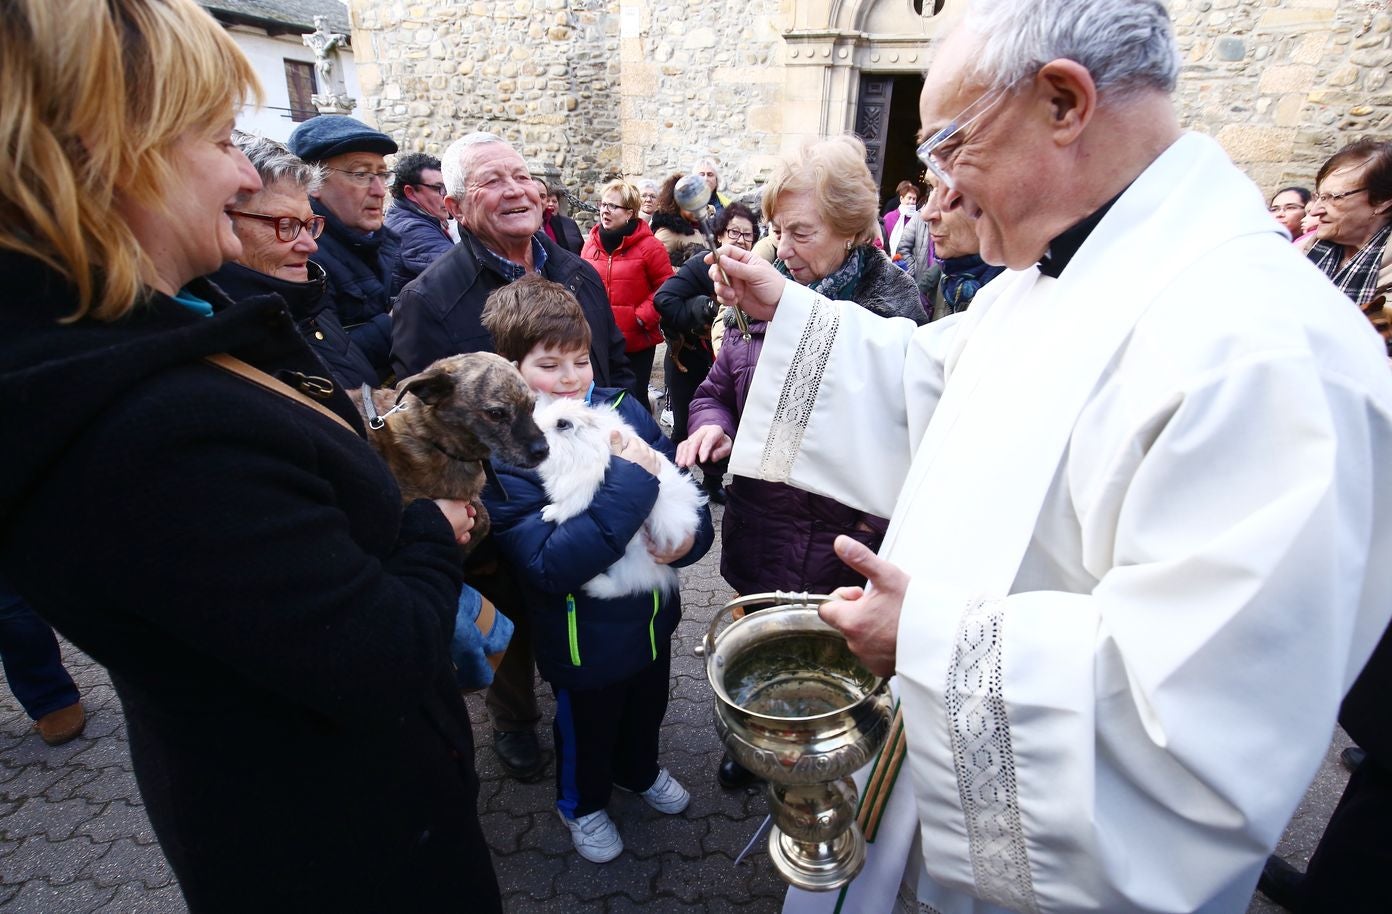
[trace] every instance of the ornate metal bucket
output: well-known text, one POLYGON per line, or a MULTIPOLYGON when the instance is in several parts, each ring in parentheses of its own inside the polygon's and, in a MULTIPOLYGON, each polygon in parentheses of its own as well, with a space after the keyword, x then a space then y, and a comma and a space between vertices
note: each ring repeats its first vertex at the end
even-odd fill
POLYGON ((865 842, 855 821, 857 792, 849 775, 868 763, 886 739, 892 712, 887 682, 867 671, 849 649, 843 636, 819 618, 817 608, 828 596, 776 592, 743 597, 727 604, 713 619, 702 646, 708 677, 715 694, 715 724, 733 759, 765 779, 773 822, 768 849, 780 876, 791 885, 813 891, 836 890, 856 876, 865 861, 865 842), (735 610, 767 607, 734 620, 735 610))

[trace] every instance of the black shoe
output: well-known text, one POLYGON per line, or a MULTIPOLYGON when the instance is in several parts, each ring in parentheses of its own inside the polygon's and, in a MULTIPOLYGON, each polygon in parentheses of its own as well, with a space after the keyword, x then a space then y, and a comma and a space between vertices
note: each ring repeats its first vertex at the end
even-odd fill
POLYGON ((761 780, 752 772, 740 765, 727 754, 722 759, 717 774, 717 782, 726 789, 740 789, 757 783, 761 780))
POLYGON ((1277 905, 1289 911, 1295 911, 1299 902, 1305 875, 1280 857, 1271 854, 1267 859, 1257 885, 1259 891, 1277 905))
POLYGON ((513 731, 501 731, 493 730, 495 752, 504 771, 513 778, 525 782, 535 781, 543 774, 547 762, 541 752, 536 734, 533 730, 513 731))
POLYGON ((715 504, 724 505, 727 501, 727 496, 723 485, 718 480, 713 484, 702 485, 710 502, 715 504))
POLYGON ((1342 750, 1340 754, 1340 760, 1343 766, 1351 773, 1353 772, 1362 764, 1366 757, 1366 751, 1356 746, 1351 746, 1342 750))

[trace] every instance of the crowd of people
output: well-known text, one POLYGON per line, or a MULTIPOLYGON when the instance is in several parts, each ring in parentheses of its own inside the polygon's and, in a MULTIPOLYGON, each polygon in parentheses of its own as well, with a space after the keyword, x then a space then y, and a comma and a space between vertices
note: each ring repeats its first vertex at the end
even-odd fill
MULTIPOLYGON (((691 796, 658 758, 680 589, 612 593, 593 586, 643 532, 669 461, 693 474, 721 515, 721 573, 733 596, 780 590, 833 594, 821 612, 874 673, 893 678, 902 775, 859 786, 886 816, 862 876, 837 893, 790 892, 786 910, 888 912, 905 903, 943 911, 1241 911, 1255 884, 1293 911, 1373 910, 1392 797, 1383 696, 1392 587, 1374 552, 1392 539, 1392 489, 1383 478, 1391 445, 1392 143, 1365 138, 1344 146, 1303 186, 1259 197, 1214 142, 1181 131, 1170 99, 1178 69, 1168 15, 1159 0, 984 1, 940 48, 922 94, 921 173, 883 205, 860 139, 832 136, 786 154, 758 195, 732 196, 713 157, 691 163, 712 192, 706 213, 679 206, 676 174, 603 183, 588 232, 562 210, 567 188, 538 179, 515 146, 491 132, 467 133, 433 157, 342 114, 308 119, 283 144, 234 129, 234 111, 260 93, 248 61, 192 0, 17 1, 0 26, 5 118, 0 118, 0 390, 35 423, 0 473, 0 651, 12 689, 51 745, 79 735, 84 711, 49 624, 107 668, 124 708, 137 781, 157 836, 193 911, 258 910, 270 884, 285 909, 501 911, 501 895, 478 818, 472 725, 455 675, 462 608, 481 594, 513 620, 513 636, 484 698, 499 764, 521 782, 554 774, 557 815, 582 859, 604 864, 625 850, 606 807, 615 786, 674 816, 691 796), (475 543, 476 506, 445 498, 404 503, 347 392, 402 383, 442 357, 491 351, 513 363, 541 406, 567 399, 625 420, 586 508, 559 519, 544 473, 500 464, 483 496, 492 529, 475 543), (1360 745, 1348 789, 1306 874, 1268 855, 1317 765, 1336 717, 1360 745), (550 758, 538 736, 537 671, 555 697, 550 758), (659 422, 649 384, 661 345, 669 422, 659 422)), ((704 504, 684 541, 647 551, 676 569, 700 560, 718 533, 704 504)), ((756 781, 728 756, 711 776, 727 789, 756 781)))

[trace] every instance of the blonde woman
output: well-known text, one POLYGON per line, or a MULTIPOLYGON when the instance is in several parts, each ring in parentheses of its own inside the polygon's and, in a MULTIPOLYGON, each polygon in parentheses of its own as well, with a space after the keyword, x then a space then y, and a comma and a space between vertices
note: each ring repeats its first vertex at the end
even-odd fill
POLYGON ((249 64, 221 27, 192 0, 9 0, 0 30, 0 394, 26 421, 23 445, 5 448, 0 505, 0 574, 67 638, 108 668, 124 709, 135 775, 152 824, 192 911, 458 909, 500 911, 499 893, 478 822, 469 720, 447 660, 461 582, 457 547, 474 523, 463 503, 418 501, 402 509, 393 480, 365 442, 353 406, 300 336, 282 298, 265 294, 234 304, 202 277, 244 253, 230 214, 262 188, 257 173, 231 138, 234 111, 259 90, 249 64))
POLYGON ((632 391, 639 403, 649 406, 648 388, 653 369, 656 345, 662 341, 660 317, 653 303, 654 293, 674 274, 666 250, 654 237, 648 224, 639 218, 640 197, 636 187, 624 180, 613 180, 601 190, 600 221, 591 231, 582 251, 582 257, 594 266, 603 281, 615 320, 624 337, 626 354, 635 375, 632 391))

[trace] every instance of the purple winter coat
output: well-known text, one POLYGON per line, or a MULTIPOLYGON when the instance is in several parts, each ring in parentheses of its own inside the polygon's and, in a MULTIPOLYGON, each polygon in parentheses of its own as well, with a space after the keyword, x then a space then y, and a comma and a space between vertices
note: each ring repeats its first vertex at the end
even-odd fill
MULTIPOLYGON (((725 490, 728 498, 722 523, 721 576, 741 595, 777 590, 827 593, 840 586, 864 585, 864 578, 844 564, 833 551, 835 537, 843 533, 878 551, 889 521, 788 485, 736 476, 725 490)), ((691 431, 705 425, 716 425, 734 439, 764 339, 766 322, 750 322, 751 339, 746 342, 734 327, 733 315, 727 315, 725 341, 705 381, 698 387, 691 402, 688 426, 691 431)), ((914 281, 892 264, 882 252, 874 251, 851 298, 867 310, 885 317, 907 317, 921 325, 927 321, 914 281)))
MULTIPOLYGON (((886 520, 846 506, 827 497, 810 493, 785 484, 735 476, 726 488, 727 499, 722 524, 721 575, 738 594, 750 594, 776 590, 828 593, 839 586, 864 585, 864 578, 841 562, 832 549, 836 536, 845 533, 877 551, 888 525, 886 520)), ((716 361, 691 401, 689 428, 715 424, 733 439, 764 340, 766 322, 750 322, 751 341, 746 342, 738 331, 728 328, 716 361)))

